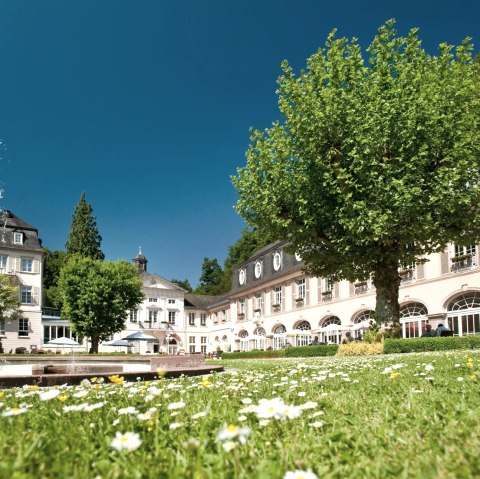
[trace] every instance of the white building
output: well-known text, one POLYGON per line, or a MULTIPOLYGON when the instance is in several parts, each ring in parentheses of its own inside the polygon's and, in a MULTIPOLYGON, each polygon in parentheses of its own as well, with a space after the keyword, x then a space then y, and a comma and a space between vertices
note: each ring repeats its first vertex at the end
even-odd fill
POLYGON ((41 341, 41 317, 42 277, 43 252, 37 229, 27 223, 9 211, 4 211, 1 218, 0 231, 0 274, 5 274, 10 276, 19 289, 20 313, 19 319, 11 320, 0 320, 0 331, 1 349, 6 353, 24 350, 29 352, 40 347, 41 341))
MULTIPOLYGON (((228 307, 211 305, 207 308, 210 331, 210 343, 221 346, 223 350, 279 349, 288 344, 296 346, 308 345, 316 335, 323 342, 339 343, 349 330, 355 337, 369 321, 375 309, 375 291, 371 280, 354 284, 347 281, 333 283, 327 278, 309 277, 302 272, 302 259, 285 251, 286 242, 276 242, 254 253, 249 260, 238 266, 233 275, 228 307)), ((434 328, 442 322, 456 335, 480 334, 480 273, 477 247, 450 244, 443 253, 430 255, 425 263, 399 268, 399 274, 402 279, 399 295, 403 338, 420 337, 428 321, 434 328)))

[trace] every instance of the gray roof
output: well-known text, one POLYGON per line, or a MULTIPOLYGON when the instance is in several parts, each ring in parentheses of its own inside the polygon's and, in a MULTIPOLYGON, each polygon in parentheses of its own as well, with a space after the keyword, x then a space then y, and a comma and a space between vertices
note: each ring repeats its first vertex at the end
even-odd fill
POLYGON ((225 301, 228 303, 228 295, 204 295, 189 293, 185 294, 185 308, 196 309, 207 309, 212 306, 220 303, 225 301))
POLYGON ((5 210, 4 215, 0 215, 0 247, 5 247, 22 250, 39 251, 43 251, 41 244, 41 241, 38 237, 38 230, 34 227, 27 223, 22 219, 12 213, 11 211, 5 210), (19 232, 23 233, 23 244, 14 244, 14 232, 19 232))

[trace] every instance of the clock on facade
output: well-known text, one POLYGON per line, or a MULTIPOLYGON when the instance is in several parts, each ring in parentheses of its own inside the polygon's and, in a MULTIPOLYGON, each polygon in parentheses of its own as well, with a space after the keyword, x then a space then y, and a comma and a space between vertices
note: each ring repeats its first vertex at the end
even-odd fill
POLYGON ((262 263, 259 261, 258 260, 255 264, 254 272, 255 276, 257 279, 261 277, 262 271, 262 263))
POLYGON ((241 269, 239 273, 239 283, 240 285, 244 285, 246 280, 246 273, 244 269, 241 269))
POLYGON ((280 252, 276 252, 273 256, 273 267, 275 271, 278 271, 280 269, 282 260, 280 252))

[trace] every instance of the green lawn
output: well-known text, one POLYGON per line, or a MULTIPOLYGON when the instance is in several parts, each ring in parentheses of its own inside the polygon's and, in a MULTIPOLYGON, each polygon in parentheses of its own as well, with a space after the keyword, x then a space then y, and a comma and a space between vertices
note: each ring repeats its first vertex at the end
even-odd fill
MULTIPOLYGON (((456 478, 480 477, 480 354, 474 351, 363 357, 329 357, 325 358, 223 361, 228 372, 217 375, 140 383, 95 384, 46 390, 28 388, 1 391, 0 470, 1 478, 204 478, 282 478, 292 471, 311 471, 320 478, 456 478)), ((289 477, 309 477, 298 473, 289 477)))

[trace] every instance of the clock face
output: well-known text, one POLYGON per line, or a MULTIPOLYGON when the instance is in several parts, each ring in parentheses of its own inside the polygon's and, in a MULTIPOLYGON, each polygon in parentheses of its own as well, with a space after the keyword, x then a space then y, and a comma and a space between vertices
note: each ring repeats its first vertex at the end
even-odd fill
POLYGON ((239 273, 239 283, 240 285, 244 285, 245 284, 246 276, 245 270, 241 269, 239 273))
POLYGON ((281 265, 281 254, 278 252, 276 252, 273 257, 273 267, 275 271, 278 271, 280 269, 281 265))
POLYGON ((262 263, 259 261, 258 260, 255 264, 255 268, 254 270, 255 274, 255 278, 260 278, 262 273, 262 263))

